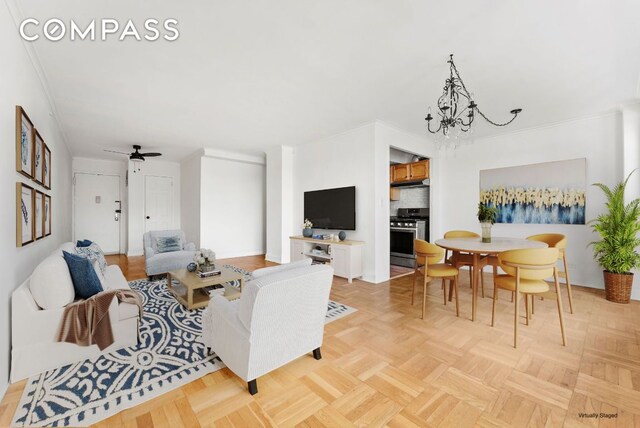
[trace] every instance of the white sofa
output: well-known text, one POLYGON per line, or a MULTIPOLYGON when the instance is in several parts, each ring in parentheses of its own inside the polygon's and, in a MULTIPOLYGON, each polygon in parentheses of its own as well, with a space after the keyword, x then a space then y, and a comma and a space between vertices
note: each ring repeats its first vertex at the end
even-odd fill
MULTIPOLYGON (((65 305, 73 301, 75 294, 70 274, 66 263, 62 255, 62 250, 72 253, 76 252, 74 244, 70 242, 64 244, 38 265, 31 276, 12 293, 11 307, 12 327, 11 374, 10 379, 12 383, 42 372, 133 345, 138 343, 139 312, 137 306, 125 303, 119 303, 117 299, 112 302, 109 312, 115 342, 101 352, 96 344, 86 347, 55 341, 65 305), (48 307, 43 309, 36 301, 48 307)), ((118 266, 111 265, 106 268, 103 285, 103 289, 130 289, 126 280, 118 266)))
POLYGON ((244 285, 241 298, 231 302, 222 296, 214 295, 203 315, 203 343, 215 352, 230 370, 247 382, 251 394, 257 393, 257 378, 311 352, 316 360, 321 358, 320 349, 323 339, 325 320, 333 277, 333 269, 327 265, 310 265, 310 259, 254 272, 254 278, 244 285))
POLYGON ((152 231, 144 233, 143 237, 145 261, 145 270, 148 277, 156 275, 164 274, 172 270, 184 268, 193 261, 196 248, 194 243, 187 243, 185 233, 180 230, 164 230, 162 231, 152 231), (165 237, 179 235, 181 236, 183 247, 181 251, 158 253, 156 241, 158 237, 165 237))

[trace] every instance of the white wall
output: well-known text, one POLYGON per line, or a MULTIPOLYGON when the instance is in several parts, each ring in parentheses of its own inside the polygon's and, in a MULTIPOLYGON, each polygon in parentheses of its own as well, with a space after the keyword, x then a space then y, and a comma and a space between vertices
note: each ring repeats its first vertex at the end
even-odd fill
MULTIPOLYGON (((636 104, 624 107, 622 112, 623 120, 623 172, 620 179, 626 178, 631 172, 635 170, 627 184, 625 196, 627 201, 640 197, 640 105, 636 104)), ((632 299, 640 300, 640 268, 633 271, 635 274, 634 286, 632 286, 632 299)))
POLYGON ((389 225, 390 197, 389 192, 390 188, 389 175, 390 154, 393 148, 425 157, 430 158, 431 181, 430 194, 430 236, 436 236, 439 232, 439 210, 440 180, 439 161, 436 156, 437 152, 434 144, 425 136, 420 136, 406 132, 388 124, 378 121, 375 125, 375 190, 376 194, 375 215, 375 263, 376 269, 375 282, 380 282, 388 280, 390 276, 390 236, 389 225))
POLYGON ((3 276, 0 288, 0 378, 0 396, 4 395, 8 383, 11 342, 10 337, 10 295, 32 272, 36 265, 62 243, 71 239, 71 157, 55 120, 50 114, 53 109, 48 101, 47 92, 37 72, 23 43, 19 38, 16 25, 4 3, 0 8, 0 77, 0 140, 4 149, 4 155, 0 157, 0 205, 0 259, 3 276), (33 182, 19 175, 15 170, 15 105, 22 105, 52 152, 52 189, 47 191, 33 182), (15 244, 16 224, 16 184, 19 180, 52 196, 52 235, 18 249, 15 244))
MULTIPOLYGON (((375 201, 374 174, 374 142, 375 128, 374 124, 367 124, 352 130, 315 142, 298 146, 294 149, 293 174, 293 209, 292 228, 295 235, 301 235, 304 218, 304 192, 309 191, 350 186, 356 186, 356 231, 346 231, 347 239, 364 241, 363 253, 364 265, 364 280, 375 282, 375 226, 374 209, 375 201)), ((329 233, 338 231, 326 231, 329 233)))
POLYGON ((181 217, 180 215, 181 228, 185 233, 187 241, 195 243, 196 247, 200 248, 201 220, 201 162, 202 153, 198 152, 181 162, 181 190, 180 195, 181 217))
MULTIPOLYGON (((601 191, 590 184, 597 182, 613 185, 621 178, 622 152, 620 114, 613 114, 577 120, 540 128, 506 134, 491 138, 477 139, 474 144, 462 146, 454 153, 440 159, 442 166, 439 176, 442 183, 442 202, 440 206, 441 231, 456 229, 480 231, 476 216, 479 188, 479 170, 569 159, 587 158, 586 174, 587 192, 586 219, 591 220, 603 211, 605 200, 601 191)), ((590 287, 603 288, 602 270, 593 259, 592 250, 587 245, 596 237, 587 225, 496 224, 492 232, 494 236, 524 237, 543 232, 566 234, 568 241, 567 253, 572 282, 590 287)))
MULTIPOLYGON (((128 210, 127 203, 128 197, 126 184, 127 160, 119 161, 92 159, 88 158, 74 157, 72 161, 72 166, 73 174, 80 173, 115 175, 120 176, 120 196, 122 211, 120 218, 120 254, 127 254, 127 228, 128 210)), ((75 218, 72 227, 72 239, 76 241, 75 230, 75 218)), ((75 207, 72 194, 72 216, 75 217, 75 207)))
POLYGON ((181 224, 181 209, 180 198, 181 180, 180 164, 175 162, 170 162, 147 159, 140 167, 141 170, 137 172, 138 164, 129 161, 128 166, 128 199, 129 203, 128 226, 128 256, 137 256, 143 254, 143 235, 145 231, 145 176, 156 176, 171 177, 173 181, 173 217, 170 229, 179 229, 181 224))
MULTIPOLYGON (((415 154, 427 157, 435 156, 435 148, 426 137, 417 136, 398 129, 388 124, 376 121, 319 141, 294 147, 293 164, 293 191, 292 198, 293 216, 291 224, 293 234, 300 234, 303 222, 304 206, 304 191, 350 186, 356 186, 356 231, 347 231, 348 239, 364 241, 363 256, 363 280, 374 283, 379 283, 389 279, 389 203, 389 172, 390 152, 393 147, 415 154)), ((280 235, 286 239, 286 251, 283 246, 283 253, 288 250, 288 233, 280 235)), ((438 194, 432 187, 431 204, 438 194)), ((432 168, 437 170, 437 160, 433 160, 432 168)), ((288 168, 282 167, 285 172, 288 168)))
POLYGON ((201 170, 201 209, 200 246, 215 251, 217 258, 224 258, 265 254, 266 215, 265 211, 266 191, 265 162, 263 157, 240 156, 211 150, 205 150, 205 155, 202 159, 201 170))
POLYGON ((266 162, 266 185, 267 189, 266 212, 266 260, 278 263, 289 263, 290 257, 289 236, 294 234, 292 227, 293 210, 292 206, 293 200, 293 148, 284 146, 275 146, 267 149, 266 162))

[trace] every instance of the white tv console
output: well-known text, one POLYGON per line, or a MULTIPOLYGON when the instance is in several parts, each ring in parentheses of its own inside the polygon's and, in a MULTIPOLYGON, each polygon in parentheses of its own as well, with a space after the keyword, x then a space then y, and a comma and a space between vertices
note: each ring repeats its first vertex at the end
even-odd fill
POLYGON ((361 277, 363 273, 362 260, 362 248, 365 243, 361 241, 354 241, 346 240, 342 241, 317 239, 300 236, 290 236, 291 261, 297 261, 306 258, 310 258, 320 262, 329 263, 334 269, 334 275, 348 279, 348 283, 352 283, 352 279, 361 277), (321 248, 319 252, 312 251, 317 245, 321 248))

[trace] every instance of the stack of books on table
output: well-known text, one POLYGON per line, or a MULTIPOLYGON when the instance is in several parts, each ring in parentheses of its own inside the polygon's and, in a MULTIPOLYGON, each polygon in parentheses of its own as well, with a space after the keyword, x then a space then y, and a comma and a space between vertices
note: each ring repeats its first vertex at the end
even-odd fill
POLYGON ((195 272, 198 277, 201 278, 206 278, 222 274, 220 270, 213 270, 211 271, 204 272, 198 271, 195 272))
POLYGON ((329 234, 318 234, 311 236, 315 239, 324 240, 329 240, 331 239, 331 235, 329 234))
POLYGON ((206 292, 211 296, 216 295, 214 294, 224 295, 225 291, 225 289, 222 285, 218 284, 211 286, 205 288, 206 292))

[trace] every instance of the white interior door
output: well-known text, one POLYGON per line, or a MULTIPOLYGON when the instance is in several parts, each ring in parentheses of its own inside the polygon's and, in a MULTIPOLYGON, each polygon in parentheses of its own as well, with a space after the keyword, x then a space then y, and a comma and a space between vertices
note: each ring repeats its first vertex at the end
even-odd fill
POLYGON ((74 177, 74 241, 80 239, 88 239, 98 244, 106 254, 116 254, 120 252, 120 225, 121 215, 116 212, 120 207, 120 177, 116 175, 111 175, 76 173, 74 177))
POLYGON ((172 199, 173 191, 173 180, 171 177, 155 176, 145 176, 145 232, 155 230, 162 230, 171 229, 173 222, 173 203, 172 199))

